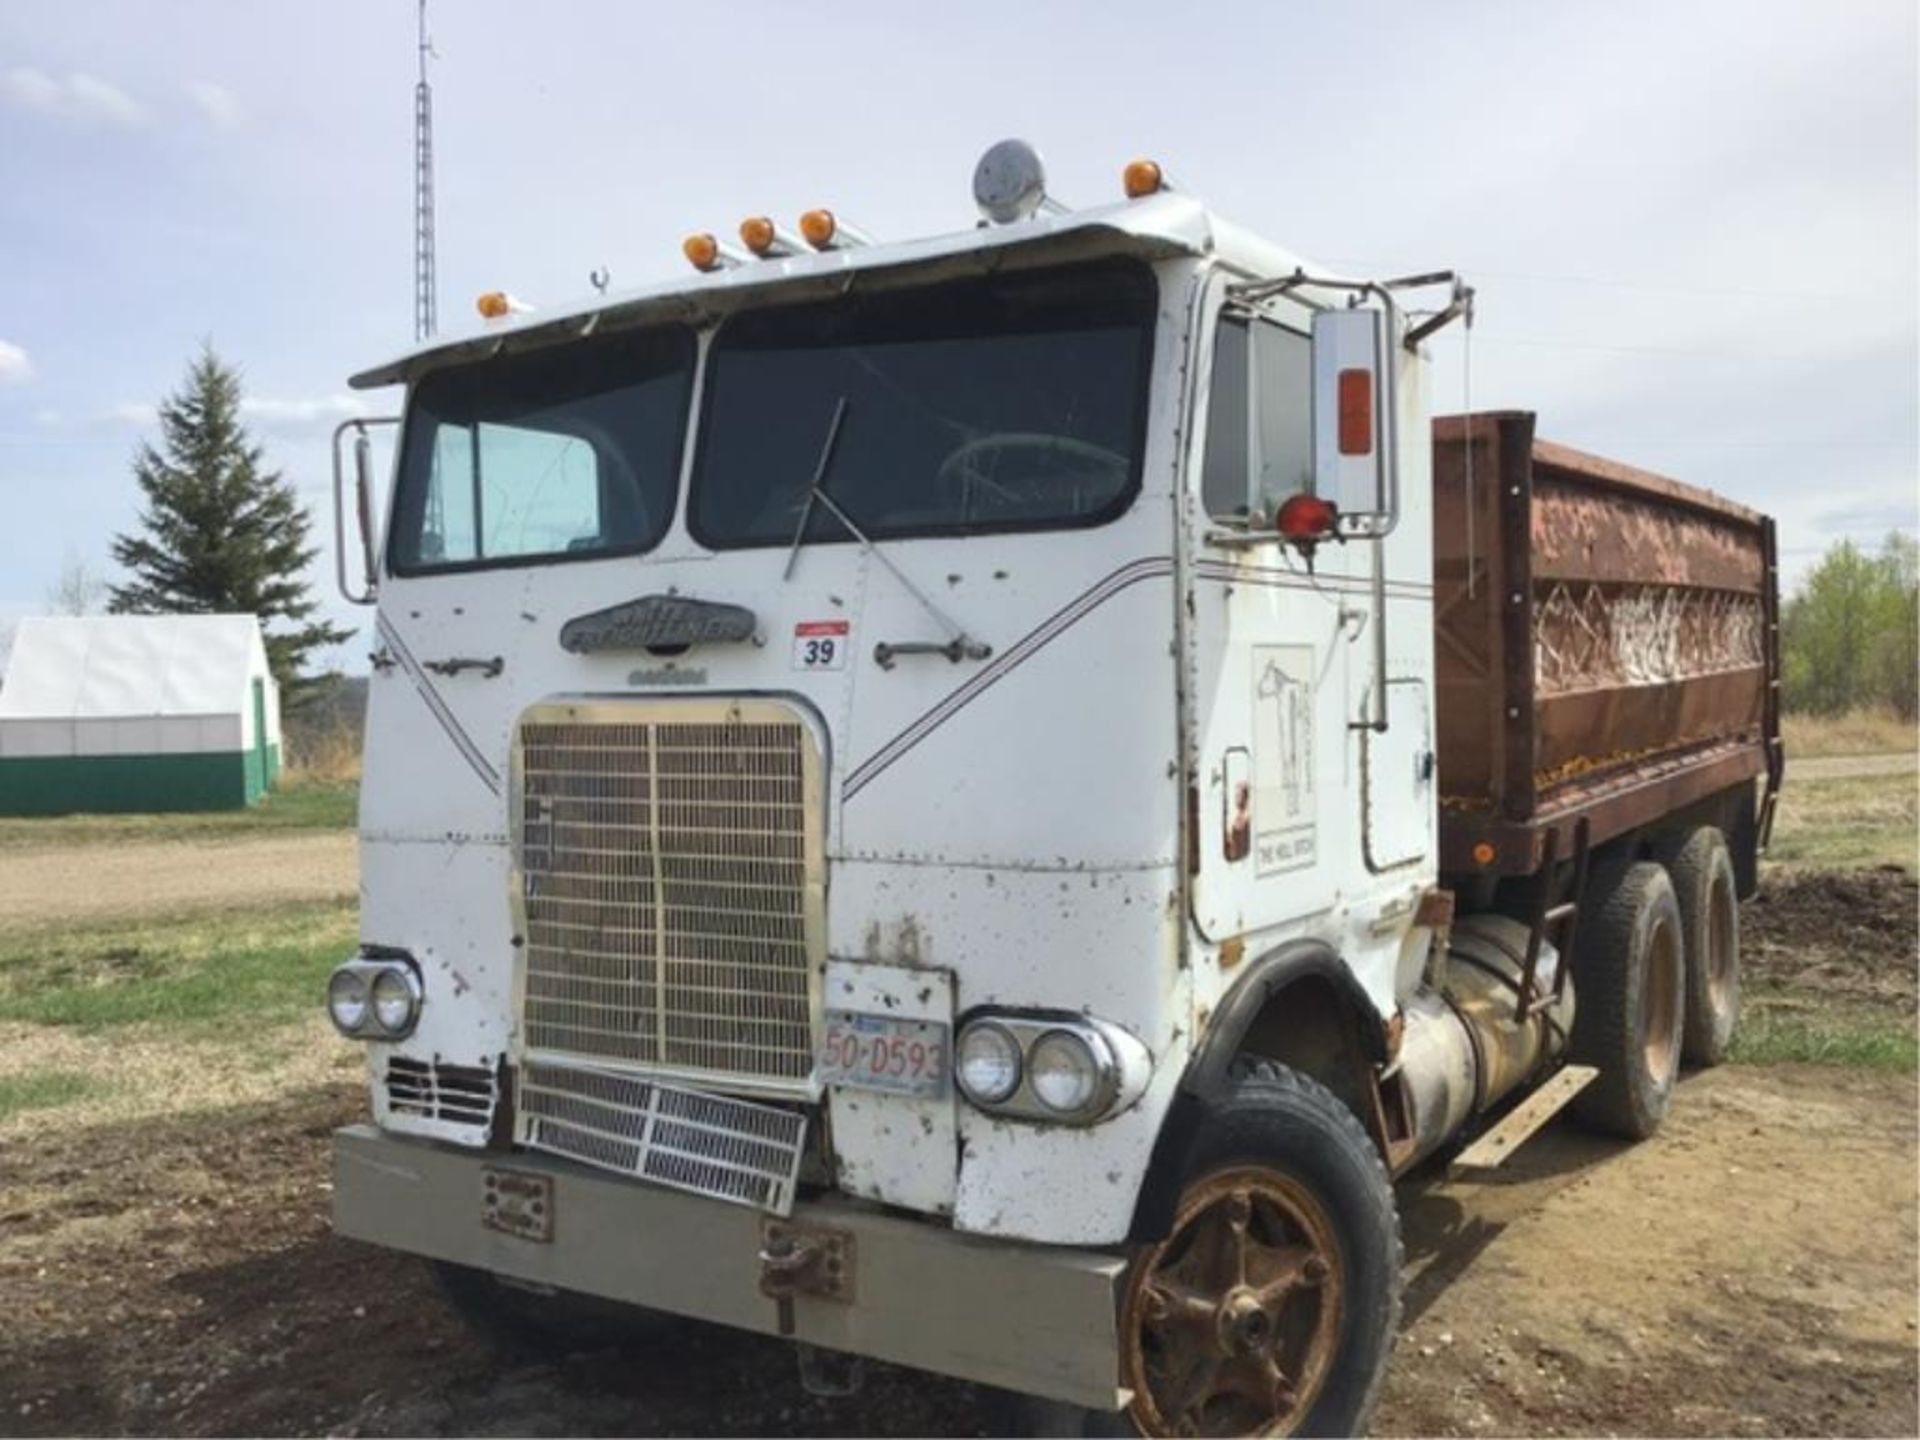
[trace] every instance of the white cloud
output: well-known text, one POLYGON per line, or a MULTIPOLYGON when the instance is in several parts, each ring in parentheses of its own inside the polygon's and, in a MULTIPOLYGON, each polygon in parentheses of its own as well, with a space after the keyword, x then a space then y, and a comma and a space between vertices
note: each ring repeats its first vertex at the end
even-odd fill
POLYGON ((270 429, 297 429, 357 417, 366 413, 366 404, 357 397, 345 393, 306 398, 277 398, 248 395, 242 399, 240 408, 243 418, 270 429))
POLYGON ((0 97, 17 107, 64 120, 105 123, 138 128, 148 122, 147 111, 118 86, 100 77, 76 71, 61 79, 28 67, 14 67, 0 77, 0 97))
MULTIPOLYGON (((282 434, 326 427, 367 413, 366 402, 350 394, 337 393, 308 397, 242 396, 239 409, 242 420, 263 430, 282 434)), ((158 423, 158 410, 154 404, 142 402, 122 402, 109 408, 99 417, 103 422, 147 428, 158 423)))
POLYGON ((26 382, 34 378, 35 370, 27 351, 19 345, 0 339, 0 385, 26 382))
POLYGON ((227 128, 235 126, 241 120, 241 109, 237 96, 227 88, 212 81, 200 80, 187 83, 184 88, 189 98, 209 121, 218 127, 227 128))

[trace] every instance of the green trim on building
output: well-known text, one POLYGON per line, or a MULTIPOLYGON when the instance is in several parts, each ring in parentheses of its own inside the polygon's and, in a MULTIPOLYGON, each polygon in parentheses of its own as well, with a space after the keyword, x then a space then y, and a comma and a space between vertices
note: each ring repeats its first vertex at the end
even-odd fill
POLYGON ((270 746, 261 751, 166 754, 35 757, 0 757, 0 815, 23 816, 80 813, 140 813, 242 809, 260 799, 279 772, 278 746, 270 746))

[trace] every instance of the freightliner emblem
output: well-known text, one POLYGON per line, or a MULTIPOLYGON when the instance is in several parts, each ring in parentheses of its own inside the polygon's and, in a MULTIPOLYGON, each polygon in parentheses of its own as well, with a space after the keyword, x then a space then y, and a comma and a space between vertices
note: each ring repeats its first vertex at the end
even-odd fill
POLYGON ((652 649, 714 643, 736 643, 752 639, 757 619, 752 611, 737 605, 655 594, 573 618, 563 625, 559 639, 564 649, 577 655, 605 651, 652 649))

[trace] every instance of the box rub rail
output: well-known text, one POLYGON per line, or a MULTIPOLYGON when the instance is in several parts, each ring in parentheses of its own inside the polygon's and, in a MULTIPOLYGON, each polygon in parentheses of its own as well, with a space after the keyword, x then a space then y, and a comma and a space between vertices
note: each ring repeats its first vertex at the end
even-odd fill
POLYGON ((523 952, 516 979, 522 1053, 688 1080, 700 1086, 793 1097, 812 1093, 819 965, 824 961, 823 765, 813 731, 794 708, 774 700, 701 698, 541 704, 524 713, 515 733, 512 786, 516 870, 513 897, 523 952))

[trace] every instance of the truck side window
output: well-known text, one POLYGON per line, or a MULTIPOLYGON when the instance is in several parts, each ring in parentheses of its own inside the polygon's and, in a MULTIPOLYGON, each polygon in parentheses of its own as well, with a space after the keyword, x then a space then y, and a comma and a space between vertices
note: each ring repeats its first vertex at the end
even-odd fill
POLYGON ((1309 336, 1267 321, 1224 315, 1218 325, 1213 362, 1206 448, 1202 471, 1202 498, 1210 517, 1245 520, 1251 507, 1270 517, 1285 498, 1313 490, 1311 435, 1311 342, 1309 336))

